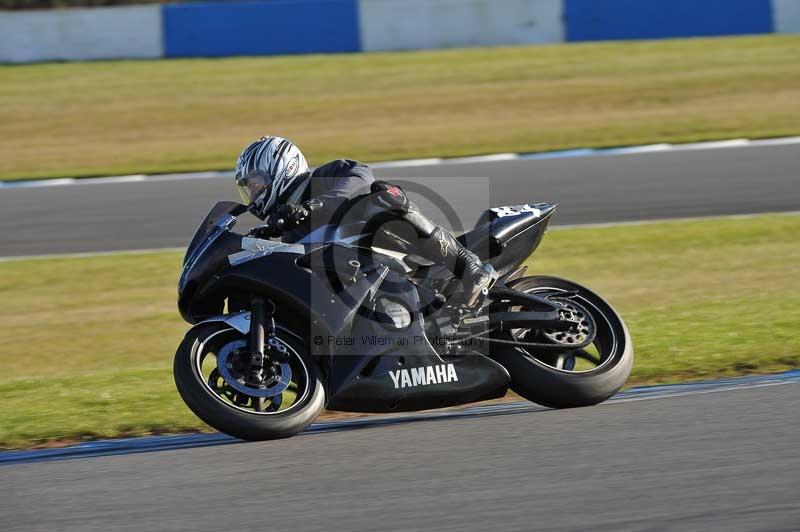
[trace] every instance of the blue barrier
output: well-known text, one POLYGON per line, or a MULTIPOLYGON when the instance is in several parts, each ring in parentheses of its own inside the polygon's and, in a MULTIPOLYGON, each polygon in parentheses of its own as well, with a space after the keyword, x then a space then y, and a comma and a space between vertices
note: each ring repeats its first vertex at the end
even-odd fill
POLYGON ((147 6, 12 12, 0 15, 0 63, 54 60, 161 57, 210 57, 348 52, 448 47, 458 43, 490 45, 540 41, 591 41, 800 32, 800 0, 510 0, 502 4, 496 0, 219 0, 215 1, 147 6))
POLYGON ((564 0, 564 12, 567 41, 584 41, 709 36, 772 33, 774 28, 771 0, 564 0))
POLYGON ((188 4, 168 4, 163 7, 164 48, 166 57, 219 57, 223 56, 353 52, 360 51, 357 0, 273 0, 267 1, 194 3, 188 4))

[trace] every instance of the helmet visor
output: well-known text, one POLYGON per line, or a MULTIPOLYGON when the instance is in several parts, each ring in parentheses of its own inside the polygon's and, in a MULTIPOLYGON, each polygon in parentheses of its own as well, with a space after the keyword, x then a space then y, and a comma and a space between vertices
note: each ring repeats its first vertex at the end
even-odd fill
POLYGON ((237 188, 244 203, 248 205, 252 204, 264 191, 268 189, 271 184, 272 180, 262 172, 253 171, 242 177, 236 179, 237 188))

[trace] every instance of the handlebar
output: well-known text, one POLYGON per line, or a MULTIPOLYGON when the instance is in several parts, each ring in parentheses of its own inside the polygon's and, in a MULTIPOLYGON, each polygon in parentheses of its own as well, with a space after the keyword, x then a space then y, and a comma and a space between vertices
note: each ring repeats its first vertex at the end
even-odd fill
MULTIPOLYGON (((267 235, 267 237, 280 236, 288 229, 287 222, 284 218, 280 218, 273 222, 272 223, 268 217, 267 223, 261 226, 251 229, 250 234, 257 234, 259 233, 267 235)), ((317 210, 321 209, 325 204, 319 199, 313 199, 305 202, 300 206, 305 209, 307 214, 302 217, 298 222, 305 221, 308 215, 317 210)))
POLYGON ((285 229, 285 223, 281 218, 277 223, 271 224, 265 224, 251 228, 248 232, 246 236, 264 239, 269 239, 275 237, 282 236, 285 229))
POLYGON ((278 232, 283 233, 286 228, 286 224, 285 220, 283 218, 279 219, 275 222, 275 223, 270 226, 273 230, 278 232))

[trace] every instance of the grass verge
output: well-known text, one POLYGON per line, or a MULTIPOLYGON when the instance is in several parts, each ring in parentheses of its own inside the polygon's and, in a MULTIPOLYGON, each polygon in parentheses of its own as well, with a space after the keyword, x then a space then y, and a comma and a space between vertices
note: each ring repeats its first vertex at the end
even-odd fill
POLYGON ((800 36, 776 36, 575 44, 415 52, 185 60, 127 61, 0 66, 0 179, 166 172, 230 168, 244 143, 265 133, 282 134, 300 143, 313 163, 344 156, 368 161, 433 156, 453 156, 512 151, 536 151, 565 148, 800 134, 800 36))
MULTIPOLYGON (((53 441, 206 429, 181 402, 172 382, 171 357, 186 327, 173 307, 180 257, 173 252, 81 258, 29 260, 0 263, 1 330, 0 356, 4 370, 0 379, 0 447, 28 446, 53 441)), ((591 287, 607 298, 621 311, 633 335, 637 357, 631 383, 651 383, 779 371, 800 366, 800 338, 795 332, 800 319, 800 217, 775 215, 743 219, 726 219, 601 228, 583 228, 552 231, 530 263, 530 272, 565 276, 591 287)))

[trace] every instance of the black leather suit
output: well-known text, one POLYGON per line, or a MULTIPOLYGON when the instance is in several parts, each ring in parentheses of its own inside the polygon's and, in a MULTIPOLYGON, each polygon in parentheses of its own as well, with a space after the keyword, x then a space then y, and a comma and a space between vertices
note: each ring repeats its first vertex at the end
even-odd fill
POLYGON ((300 204, 315 200, 315 207, 307 219, 298 226, 284 233, 283 240, 289 242, 297 241, 312 230, 330 223, 338 224, 355 218, 380 221, 382 228, 407 241, 414 241, 414 252, 431 261, 445 266, 464 282, 469 304, 474 303, 480 290, 488 285, 493 278, 494 273, 490 266, 484 266, 476 256, 468 251, 453 235, 422 214, 401 188, 383 181, 376 181, 371 169, 362 163, 350 160, 335 160, 316 168, 309 176, 301 179, 281 196, 282 203, 300 204), (394 226, 384 227, 381 221, 396 222, 394 226))

